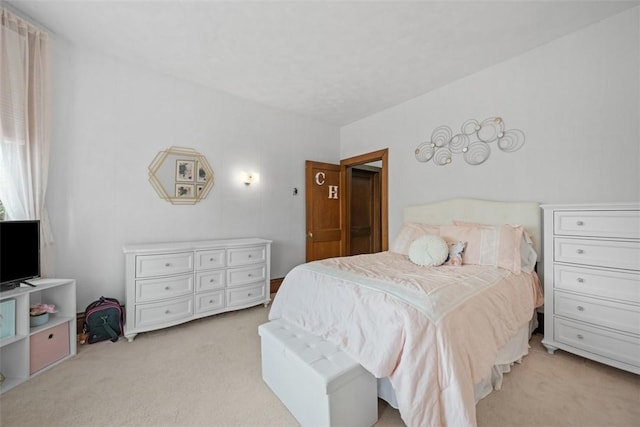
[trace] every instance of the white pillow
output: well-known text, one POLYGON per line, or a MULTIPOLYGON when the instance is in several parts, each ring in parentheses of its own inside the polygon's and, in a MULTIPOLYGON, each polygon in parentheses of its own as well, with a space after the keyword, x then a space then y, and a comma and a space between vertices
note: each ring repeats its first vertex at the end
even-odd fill
POLYGON ((531 273, 535 268, 537 260, 537 253, 533 247, 531 239, 527 232, 524 231, 520 246, 521 262, 521 268, 523 272, 531 273))
POLYGON ((409 248, 408 253, 409 259, 415 264, 422 266, 439 266, 447 259, 449 252, 448 246, 444 239, 439 236, 431 234, 425 234, 412 242, 409 248))

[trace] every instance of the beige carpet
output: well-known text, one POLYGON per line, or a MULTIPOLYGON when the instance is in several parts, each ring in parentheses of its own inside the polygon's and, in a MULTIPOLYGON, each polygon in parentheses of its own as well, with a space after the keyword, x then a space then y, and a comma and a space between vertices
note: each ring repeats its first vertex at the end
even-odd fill
MULTIPOLYGON (((296 426, 296 421, 262 381, 260 363, 260 342, 256 327, 267 320, 268 308, 260 307, 214 316, 164 330, 141 334, 131 344, 124 340, 80 346, 78 355, 0 396, 0 426, 21 426, 296 426)), ((540 343, 540 336, 533 336, 531 353, 505 377, 503 389, 482 400, 477 407, 478 426, 640 426, 640 377, 559 351, 554 356, 548 355, 540 343)), ((378 426, 403 426, 398 411, 380 402, 378 426)))

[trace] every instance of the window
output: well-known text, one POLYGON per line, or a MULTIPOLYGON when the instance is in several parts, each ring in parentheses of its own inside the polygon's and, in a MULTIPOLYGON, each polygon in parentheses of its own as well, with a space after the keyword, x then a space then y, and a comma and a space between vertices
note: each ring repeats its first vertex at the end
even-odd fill
MULTIPOLYGON (((0 218, 16 219, 39 219, 46 221, 47 216, 44 207, 44 201, 47 178, 46 174, 49 157, 50 124, 47 119, 50 109, 50 64, 49 57, 50 43, 48 33, 0 6, 0 37, 2 44, 0 51, 0 200, 0 218)), ((45 236, 45 244, 50 240, 50 236, 45 236)))

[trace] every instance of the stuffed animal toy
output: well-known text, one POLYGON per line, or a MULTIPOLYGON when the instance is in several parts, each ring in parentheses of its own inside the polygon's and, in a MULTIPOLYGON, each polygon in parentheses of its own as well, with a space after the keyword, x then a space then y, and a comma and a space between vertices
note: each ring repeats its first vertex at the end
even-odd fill
POLYGON ((450 244, 449 252, 449 256, 447 260, 443 263, 447 265, 458 266, 462 266, 462 254, 466 246, 466 242, 458 241, 450 244))

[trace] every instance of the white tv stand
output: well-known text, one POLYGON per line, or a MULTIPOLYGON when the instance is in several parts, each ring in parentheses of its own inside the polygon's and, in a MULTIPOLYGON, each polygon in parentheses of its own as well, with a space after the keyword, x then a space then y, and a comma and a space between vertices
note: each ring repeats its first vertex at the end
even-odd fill
POLYGON ((6 378, 0 386, 0 394, 69 358, 76 355, 76 281, 71 279, 36 279, 28 281, 36 287, 22 286, 6 291, 0 292, 0 302, 15 301, 15 319, 2 319, 2 321, 15 321, 15 334, 0 339, 0 371, 6 378), (49 314, 49 321, 42 326, 30 327, 29 310, 30 306, 39 303, 54 304, 58 313, 49 314))
POLYGON ((177 242, 127 245, 123 248, 126 260, 126 313, 125 336, 130 343, 138 333, 172 326, 207 316, 262 304, 266 307, 270 301, 270 251, 271 241, 257 238, 177 242))

